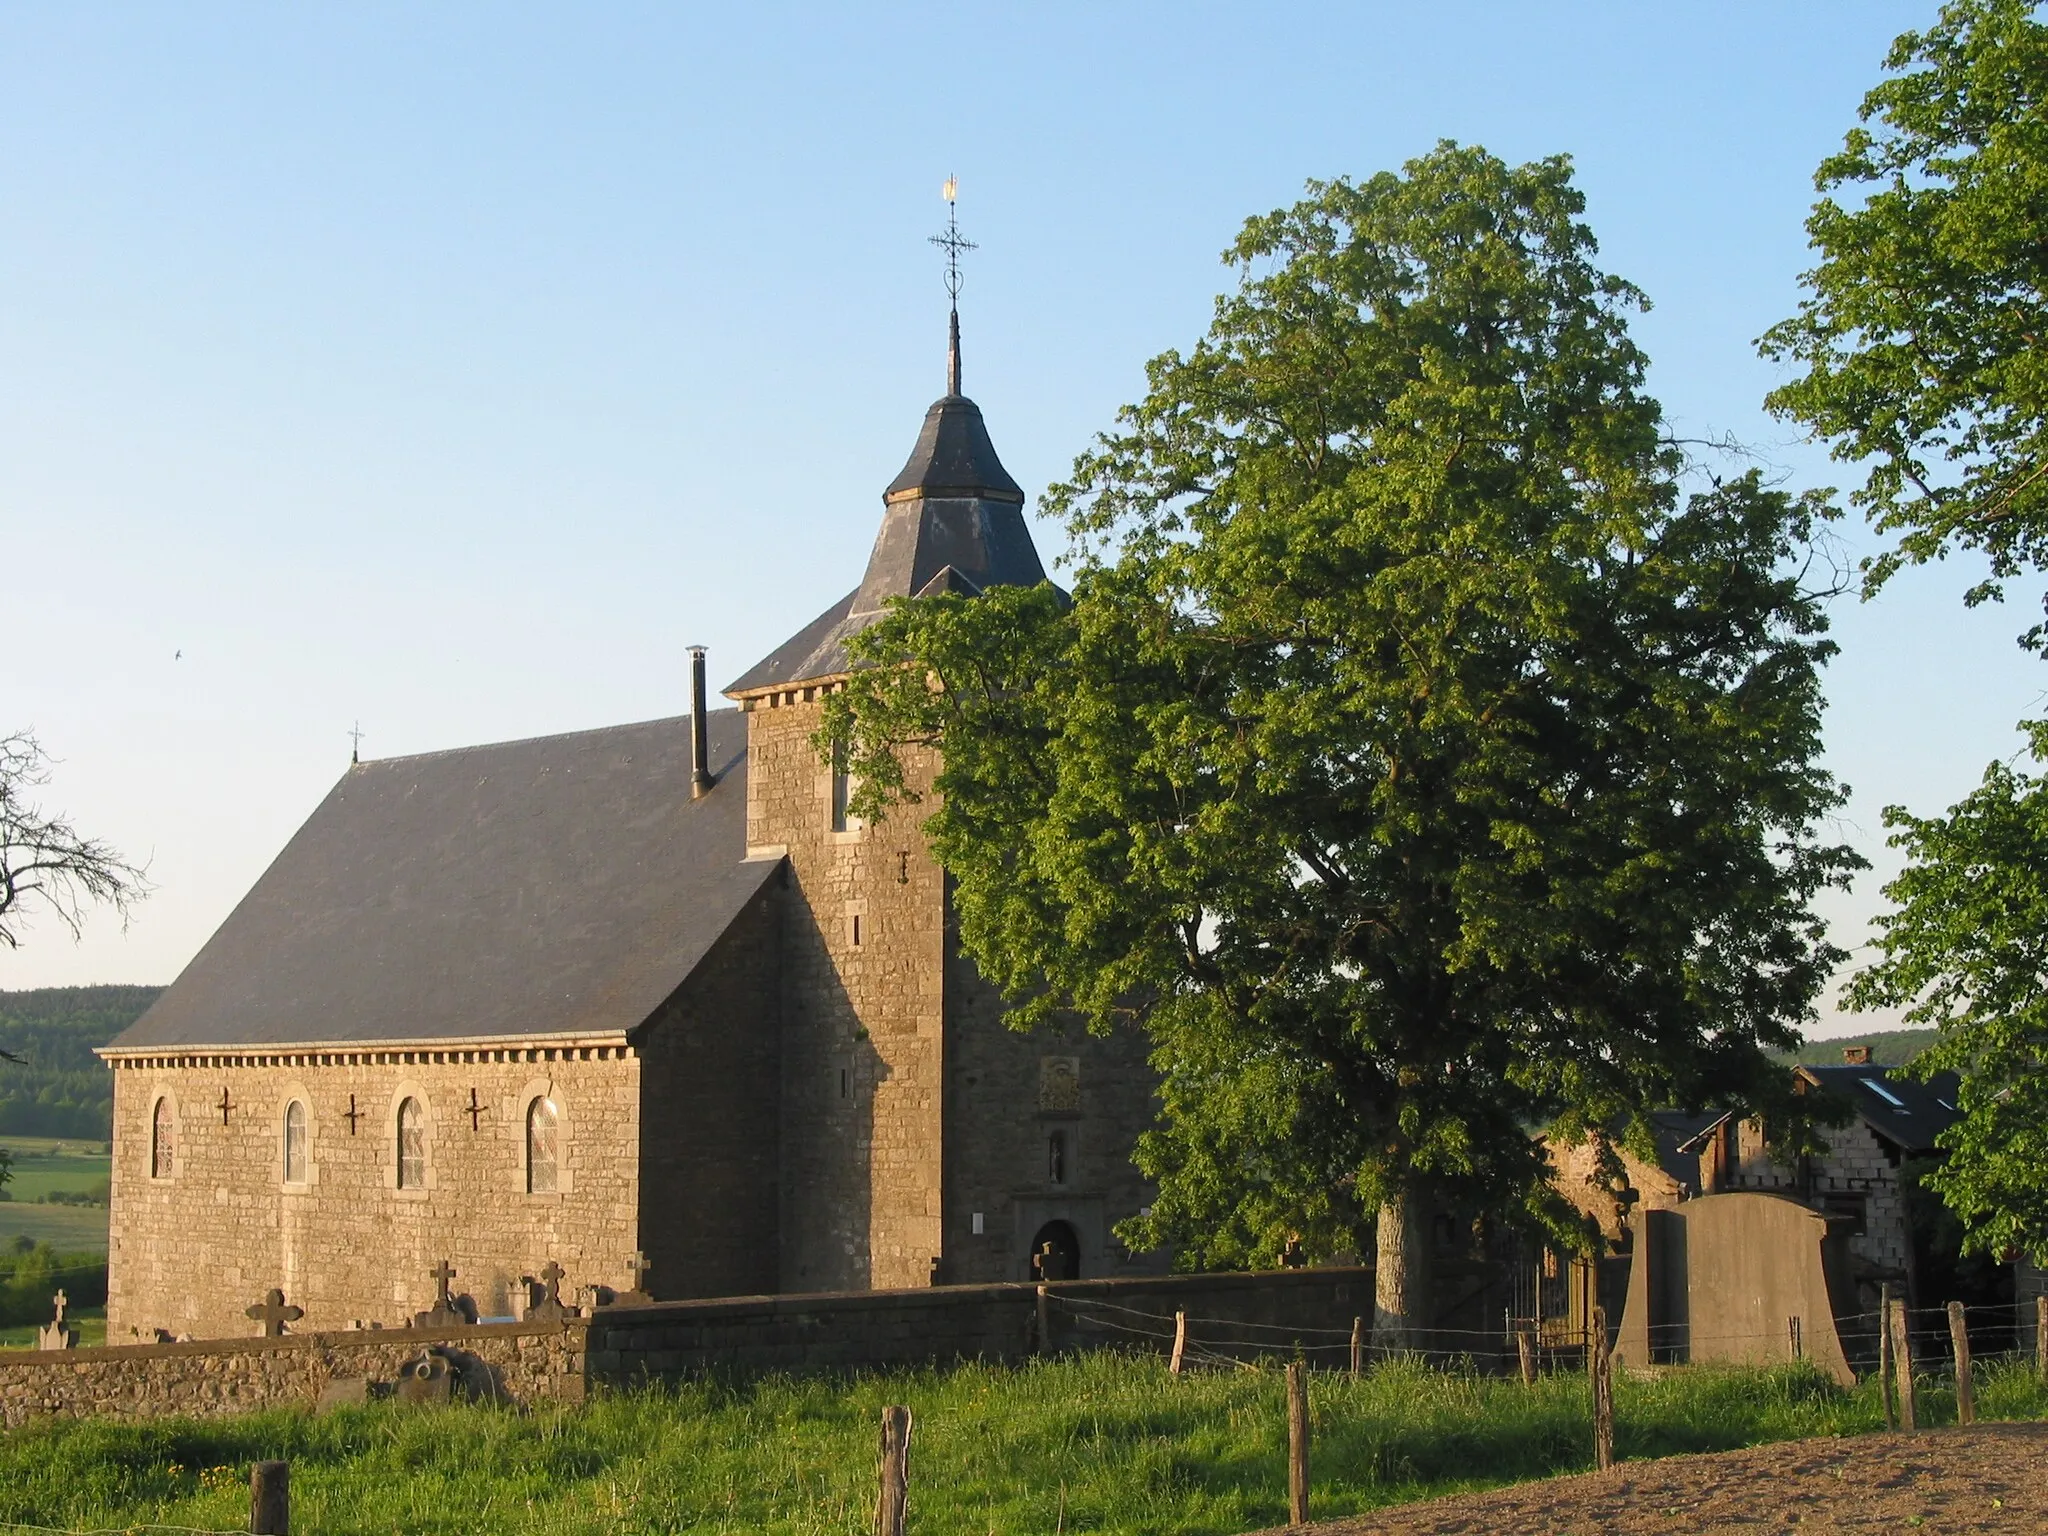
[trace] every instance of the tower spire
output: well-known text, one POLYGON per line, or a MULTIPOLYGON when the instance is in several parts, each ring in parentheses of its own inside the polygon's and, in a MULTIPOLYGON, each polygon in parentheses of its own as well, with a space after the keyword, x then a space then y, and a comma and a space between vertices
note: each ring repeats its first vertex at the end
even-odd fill
POLYGON ((948 222, 945 230, 929 240, 946 253, 945 284, 950 301, 947 377, 947 394, 952 397, 961 395, 961 376, 958 298, 962 283, 959 259, 961 252, 977 249, 976 244, 961 235, 957 226, 957 177, 949 175, 941 190, 948 207, 948 222))

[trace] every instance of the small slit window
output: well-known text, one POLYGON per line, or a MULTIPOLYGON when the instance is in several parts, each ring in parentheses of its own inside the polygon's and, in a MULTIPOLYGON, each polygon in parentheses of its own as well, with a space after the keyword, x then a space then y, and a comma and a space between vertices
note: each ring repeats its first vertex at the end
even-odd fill
POLYGON ((407 1097, 400 1103, 397 1121, 397 1184, 400 1189, 419 1189, 425 1186, 426 1156, 423 1109, 417 1098, 407 1097))
POLYGON ((171 1103, 168 1098, 158 1098, 153 1108, 151 1130, 151 1177, 158 1179, 166 1179, 172 1176, 175 1164, 175 1125, 171 1103))
POLYGON ((286 1184, 301 1185, 307 1181, 307 1109, 302 1101, 295 1099, 287 1104, 284 1114, 282 1132, 282 1168, 283 1180, 286 1184))
POLYGON ((554 1193, 558 1187, 558 1143, 559 1115, 558 1106, 548 1097, 536 1097, 529 1105, 526 1117, 527 1189, 529 1193, 554 1193))
POLYGON ((1047 1181, 1055 1185, 1065 1184, 1067 1180, 1067 1137, 1065 1131, 1053 1131, 1048 1139, 1047 1152, 1047 1181))
POLYGON ((849 772, 849 751, 845 743, 835 744, 832 759, 831 799, 831 827, 834 832, 858 831, 862 825, 860 818, 851 814, 849 808, 851 800, 858 788, 859 780, 849 772))

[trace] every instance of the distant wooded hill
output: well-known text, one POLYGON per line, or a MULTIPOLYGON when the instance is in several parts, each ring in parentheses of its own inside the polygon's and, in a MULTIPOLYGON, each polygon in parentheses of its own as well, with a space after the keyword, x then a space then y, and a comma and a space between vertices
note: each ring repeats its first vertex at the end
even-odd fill
POLYGON ((0 1048, 27 1062, 22 1067, 0 1060, 0 1135, 35 1136, 105 1140, 111 1137, 113 1087, 110 1072, 93 1053, 141 1015, 165 989, 153 986, 97 986, 0 992, 0 1048))
POLYGON ((1873 1064, 1884 1066, 1901 1065, 1935 1042, 1939 1032, 1933 1029, 1902 1029, 1811 1041, 1793 1058, 1800 1063, 1816 1065, 1839 1065, 1844 1062, 1844 1048, 1867 1046, 1871 1048, 1873 1064))

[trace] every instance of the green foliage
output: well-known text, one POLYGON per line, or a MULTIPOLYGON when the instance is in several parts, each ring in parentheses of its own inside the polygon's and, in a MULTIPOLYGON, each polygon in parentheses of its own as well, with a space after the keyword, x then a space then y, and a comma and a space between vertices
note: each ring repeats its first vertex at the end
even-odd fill
POLYGON ((12 1245, 0 1250, 0 1326, 50 1321, 52 1294, 62 1286, 71 1305, 82 1308, 102 1305, 106 1300, 107 1258, 98 1254, 59 1253, 49 1245, 18 1237, 12 1245))
MULTIPOLYGON (((1013 1370, 981 1367, 831 1380, 782 1378, 606 1396, 575 1410, 521 1414, 472 1406, 428 1413, 383 1404, 317 1418, 288 1411, 187 1422, 43 1421, 0 1439, 0 1518, 64 1529, 159 1523, 232 1530, 247 1523, 246 1464, 274 1456, 291 1460, 294 1526, 334 1536, 389 1532, 580 1536, 678 1532, 859 1535, 872 1529, 876 1423, 884 1403, 913 1409, 911 1525, 924 1536, 984 1536, 988 1531, 1217 1536, 1284 1524, 1286 1419, 1278 1370, 1166 1377, 1159 1360, 1096 1355, 1013 1370)), ((1590 1397, 1582 1374, 1543 1377, 1537 1384, 1394 1364, 1354 1381, 1324 1374, 1312 1378, 1314 1513, 1331 1518, 1454 1491, 1591 1468, 1590 1397)), ((1688 1369, 1616 1382, 1619 1452, 1636 1458, 1882 1428, 1882 1413, 1871 1385, 1846 1392, 1810 1370, 1688 1369)), ((2048 1395, 2023 1371, 1989 1370, 1979 1386, 1980 1411, 1988 1417, 2041 1417, 2048 1395)), ((1922 1396, 1931 1422, 1949 1416, 1944 1393, 1922 1396)))
POLYGON ((1837 458, 1869 464, 1868 481, 1855 497, 1898 545, 1865 567, 1872 590, 1904 562, 1923 563, 1952 547, 1980 549, 1989 556, 1992 577, 1969 594, 1974 602, 1997 594, 2000 581, 2048 557, 2048 250, 2048 35, 2034 0, 1950 0, 1931 29, 1899 37, 1885 62, 1892 74, 1866 96, 1858 126, 1815 175, 1822 198, 1806 225, 1821 263, 1804 278, 1810 291, 1797 316, 1772 329, 1759 344, 1767 355, 1805 366, 1806 373, 1769 396, 1770 407, 1832 441, 1837 458))
POLYGON ((96 986, 0 992, 0 1048, 27 1062, 23 1067, 0 1061, 0 1135, 64 1137, 104 1141, 112 1135, 112 1075, 93 1053, 141 1016, 164 990, 156 986, 96 986))
POLYGON ((1550 1222, 1563 1220, 1528 1126, 1559 1116, 1567 1136, 1667 1103, 1777 1104, 1787 1078, 1766 1051, 1788 1049, 1833 963, 1809 901, 1860 861, 1812 835, 1841 792, 1817 763, 1824 616, 1798 576, 1821 504, 1769 491, 1753 475, 1687 495, 1625 320, 1641 296, 1599 269, 1565 160, 1512 168, 1480 150, 1446 145, 1397 174, 1314 185, 1298 205, 1250 221, 1226 257, 1244 273, 1194 352, 1153 359, 1149 391, 1046 498, 1074 535, 1072 602, 1049 587, 902 603, 852 645, 865 667, 828 704, 819 749, 846 742, 870 818, 918 795, 921 746, 942 753, 925 832, 954 880, 961 942, 1029 1026, 1080 1016, 1091 1029, 1146 1028, 1163 1081, 1164 1117, 1137 1150, 1160 1195, 1125 1237, 1211 1266, 1270 1263, 1291 1231, 1316 1255, 1367 1250, 1375 1211, 1410 1195, 1550 1222))
MULTIPOLYGON (((1966 1223, 1966 1251, 1999 1254, 2018 1249, 2048 1260, 2048 970, 2048 780, 2006 764, 1992 764, 1977 790, 1941 817, 1921 819, 1893 806, 1885 814, 1891 845, 1906 850, 1908 867, 1884 889, 1896 909, 1879 917, 1878 960, 1856 976, 1847 995, 1852 1008, 1907 1006, 1907 1019, 1940 1029, 1938 1040, 1914 1060, 1912 1070, 1923 1076, 1946 1070, 1961 1074, 1958 1103, 1963 1117, 1938 1139, 1947 1160, 1925 1179, 1966 1223)), ((2048 722, 2027 727, 2036 761, 2048 752, 2048 722)))

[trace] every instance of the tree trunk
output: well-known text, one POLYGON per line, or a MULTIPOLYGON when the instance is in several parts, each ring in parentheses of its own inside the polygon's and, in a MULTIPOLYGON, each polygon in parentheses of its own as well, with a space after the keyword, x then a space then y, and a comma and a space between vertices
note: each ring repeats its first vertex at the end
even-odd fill
POLYGON ((1380 1356, 1418 1351, 1426 1346, 1425 1333, 1430 1324, 1430 1225, 1426 1196, 1411 1188, 1380 1208, 1377 1224, 1373 1342, 1380 1356))

